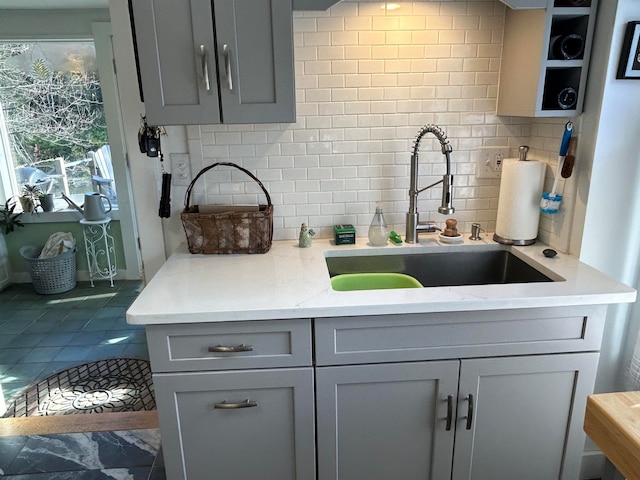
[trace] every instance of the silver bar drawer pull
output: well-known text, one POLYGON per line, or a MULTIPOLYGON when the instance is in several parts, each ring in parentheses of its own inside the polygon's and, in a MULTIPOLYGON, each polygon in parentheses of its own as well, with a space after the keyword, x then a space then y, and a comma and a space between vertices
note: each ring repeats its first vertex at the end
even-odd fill
POLYGON ((210 91, 210 86, 209 73, 207 59, 207 54, 206 50, 205 45, 200 45, 200 52, 202 68, 203 82, 204 88, 208 91, 210 91))
POLYGON ((233 91, 233 85, 231 68, 231 54, 229 46, 227 44, 223 44, 223 52, 225 67, 226 78, 228 87, 230 91, 233 91))
POLYGON ((222 345, 212 346, 208 347, 208 352, 215 353, 229 353, 246 352, 253 351, 253 347, 250 345, 239 344, 241 345, 229 346, 222 345))
POLYGON ((247 399, 243 402, 236 403, 224 401, 213 404, 215 409, 237 409, 257 407, 258 406, 257 402, 247 399))

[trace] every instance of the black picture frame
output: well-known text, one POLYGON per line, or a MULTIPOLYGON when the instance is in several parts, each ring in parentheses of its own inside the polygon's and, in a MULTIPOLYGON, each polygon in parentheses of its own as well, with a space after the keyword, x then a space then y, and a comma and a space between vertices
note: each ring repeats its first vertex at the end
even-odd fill
POLYGON ((627 23, 618 69, 616 79, 635 79, 640 80, 640 21, 633 21, 627 23))

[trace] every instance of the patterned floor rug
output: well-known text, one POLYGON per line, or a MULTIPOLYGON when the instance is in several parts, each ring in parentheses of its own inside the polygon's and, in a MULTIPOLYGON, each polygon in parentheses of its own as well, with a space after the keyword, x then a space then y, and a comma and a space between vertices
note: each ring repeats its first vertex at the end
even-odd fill
POLYGON ((133 411, 156 409, 150 364, 147 360, 119 358, 97 361, 72 367, 51 376, 29 387, 8 401, 6 417, 25 417, 133 411))

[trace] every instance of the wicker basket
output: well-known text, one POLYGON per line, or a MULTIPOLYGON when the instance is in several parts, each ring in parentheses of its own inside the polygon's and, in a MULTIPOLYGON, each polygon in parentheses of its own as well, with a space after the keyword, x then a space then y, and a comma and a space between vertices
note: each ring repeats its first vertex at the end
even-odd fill
POLYGON ((181 219, 185 232, 190 253, 195 254, 229 254, 240 253, 251 254, 266 253, 271 248, 273 233, 273 207, 270 196, 261 181, 247 170, 233 163, 225 162, 219 162, 202 169, 190 183, 185 196, 185 207, 181 214, 181 219), (220 165, 233 167, 240 170, 256 181, 264 193, 268 204, 254 206, 190 205, 191 193, 196 182, 204 173, 213 168, 220 165))
POLYGON ((40 294, 53 294, 62 293, 73 289, 76 285, 76 249, 71 250, 50 258, 38 258, 43 247, 27 245, 20 248, 20 253, 23 258, 28 271, 31 277, 35 291, 40 294))

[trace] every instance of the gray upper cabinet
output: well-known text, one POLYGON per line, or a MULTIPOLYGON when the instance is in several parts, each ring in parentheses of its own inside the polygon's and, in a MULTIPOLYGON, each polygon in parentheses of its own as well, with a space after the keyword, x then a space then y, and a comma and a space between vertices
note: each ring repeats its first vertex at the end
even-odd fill
POLYGON ((136 45, 147 120, 152 125, 289 122, 295 122, 295 92, 293 63, 292 0, 169 0, 131 0, 136 45))
POLYGON ((597 6, 597 0, 545 0, 546 9, 520 10, 507 9, 506 14, 497 109, 497 115, 532 117, 571 117, 582 113, 597 6))

